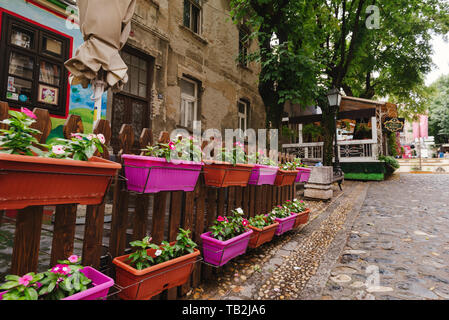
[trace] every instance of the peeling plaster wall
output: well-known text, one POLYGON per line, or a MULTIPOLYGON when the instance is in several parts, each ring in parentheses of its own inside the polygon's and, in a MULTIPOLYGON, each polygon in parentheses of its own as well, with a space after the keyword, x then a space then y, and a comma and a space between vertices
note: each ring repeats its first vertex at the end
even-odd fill
MULTIPOLYGON (((224 129, 238 127, 237 104, 238 99, 243 98, 250 102, 250 120, 248 126, 256 129, 265 127, 265 109, 257 88, 259 65, 252 63, 246 68, 238 67, 236 60, 238 53, 238 27, 230 20, 228 0, 210 0, 202 2, 202 32, 199 36, 183 26, 183 0, 138 0, 135 15, 132 22, 132 33, 128 41, 129 45, 146 53, 155 59, 152 109, 152 128, 155 135, 164 130, 171 131, 178 124, 180 116, 180 96, 179 79, 186 75, 200 82, 200 103, 198 109, 197 119, 202 121, 202 129, 213 128, 224 129), (163 100, 157 97, 162 94, 163 100)), ((256 50, 257 44, 252 40, 250 52, 256 50)))

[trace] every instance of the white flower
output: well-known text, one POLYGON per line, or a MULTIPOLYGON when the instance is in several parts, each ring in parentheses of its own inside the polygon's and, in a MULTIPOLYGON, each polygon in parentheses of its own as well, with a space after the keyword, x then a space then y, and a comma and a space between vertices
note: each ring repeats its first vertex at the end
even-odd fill
POLYGON ((237 208, 236 210, 238 213, 243 214, 243 210, 241 208, 237 208))
POLYGON ((65 150, 64 152, 64 146, 60 145, 56 145, 52 147, 52 152, 57 155, 59 155, 64 154, 65 150))
POLYGON ((104 144, 106 142, 105 138, 103 134, 98 134, 97 137, 102 144, 104 144))
POLYGON ((156 256, 158 256, 162 254, 162 250, 156 250, 155 255, 156 256))
POLYGON ((90 134, 86 137, 88 140, 92 140, 95 136, 94 134, 90 134))
POLYGON ((295 202, 298 200, 296 198, 292 200, 295 202))

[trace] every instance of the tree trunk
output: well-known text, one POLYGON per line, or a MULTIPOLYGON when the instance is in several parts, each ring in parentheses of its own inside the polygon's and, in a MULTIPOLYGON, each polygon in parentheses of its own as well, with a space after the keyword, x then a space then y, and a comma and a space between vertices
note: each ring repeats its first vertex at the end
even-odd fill
POLYGON ((323 126, 324 135, 323 156, 323 166, 333 166, 334 143, 336 131, 335 122, 335 118, 337 110, 334 106, 331 108, 328 104, 320 105, 322 112, 322 121, 321 125, 323 126))

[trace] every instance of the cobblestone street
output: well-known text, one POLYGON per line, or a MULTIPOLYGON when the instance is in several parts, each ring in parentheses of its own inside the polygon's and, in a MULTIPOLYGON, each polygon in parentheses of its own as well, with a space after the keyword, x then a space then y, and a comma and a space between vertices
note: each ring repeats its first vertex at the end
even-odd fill
MULTIPOLYGON (((188 299, 324 299, 328 300, 369 299, 449 299, 449 200, 449 175, 421 174, 396 174, 390 180, 379 182, 364 182, 344 181, 344 193, 338 194, 329 204, 322 203, 314 209, 311 221, 300 230, 293 231, 265 246, 256 250, 251 250, 225 267, 215 270, 215 278, 206 285, 192 290, 188 295, 188 299)), ((312 207, 318 204, 311 201, 307 203, 312 207)))

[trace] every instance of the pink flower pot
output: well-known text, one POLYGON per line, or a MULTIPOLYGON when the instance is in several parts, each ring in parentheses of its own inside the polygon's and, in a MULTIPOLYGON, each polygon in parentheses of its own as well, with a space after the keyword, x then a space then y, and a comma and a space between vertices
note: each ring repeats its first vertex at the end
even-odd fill
POLYGON ((253 167, 252 172, 248 183, 254 185, 273 185, 277 175, 278 167, 258 164, 255 164, 254 169, 253 167))
POLYGON ((289 217, 283 218, 275 218, 275 222, 276 220, 279 224, 279 225, 276 230, 275 234, 279 236, 288 231, 292 229, 295 223, 295 222, 297 215, 296 213, 292 213, 289 217))
POLYGON ((194 190, 203 164, 199 162, 172 159, 169 163, 164 158, 160 158, 125 154, 122 157, 124 164, 125 177, 127 178, 127 184, 128 190, 143 193, 156 193, 162 191, 183 191, 188 192, 194 190))
MULTIPOLYGON (((109 290, 114 284, 114 280, 95 269, 91 267, 84 267, 81 271, 85 276, 91 280, 93 287, 86 290, 70 296, 61 300, 105 300, 108 294, 109 290)), ((2 300, 2 295, 8 291, 0 292, 0 300, 2 300)))
POLYGON ((253 231, 249 229, 249 231, 230 239, 225 241, 221 241, 212 237, 210 232, 204 233, 200 236, 202 240, 203 244, 203 256, 204 262, 217 266, 221 266, 225 264, 232 259, 240 255, 245 253, 253 231))
POLYGON ((297 167, 298 172, 297 176, 295 180, 296 183, 301 182, 306 182, 309 180, 311 172, 311 168, 309 168, 299 167, 298 169, 297 167))

